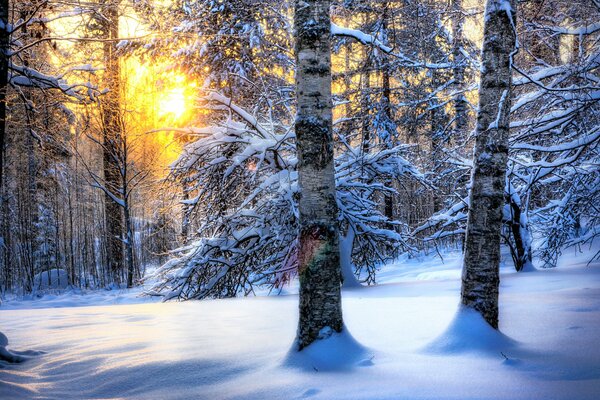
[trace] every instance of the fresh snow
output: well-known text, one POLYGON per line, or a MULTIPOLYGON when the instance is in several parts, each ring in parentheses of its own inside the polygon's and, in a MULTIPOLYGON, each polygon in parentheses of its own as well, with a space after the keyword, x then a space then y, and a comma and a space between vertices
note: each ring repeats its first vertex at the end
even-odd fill
POLYGON ((69 287, 65 290, 49 290, 35 291, 34 293, 23 296, 8 295, 0 307, 0 331, 4 328, 1 317, 4 310, 19 310, 32 309, 55 308, 83 307, 96 306, 149 303, 155 303, 161 300, 156 297, 148 297, 143 294, 144 288, 140 287, 129 289, 113 287, 104 289, 94 290, 88 290, 69 287))
POLYGON ((524 274, 515 273, 508 257, 501 267, 500 333, 490 329, 477 315, 459 307, 461 255, 456 251, 442 251, 443 262, 433 254, 402 258, 380 269, 378 286, 344 290, 343 303, 346 328, 340 335, 326 329, 321 333, 325 339, 297 354, 294 349, 298 297, 294 294, 218 300, 161 303, 152 298, 137 297, 141 289, 48 294, 28 299, 9 299, 0 308, 0 329, 8 338, 1 348, 45 352, 18 364, 2 364, 0 371, 0 399, 15 399, 351 399, 598 399, 600 394, 600 263, 586 264, 598 249, 585 248, 583 254, 573 249, 565 250, 557 268, 524 274))

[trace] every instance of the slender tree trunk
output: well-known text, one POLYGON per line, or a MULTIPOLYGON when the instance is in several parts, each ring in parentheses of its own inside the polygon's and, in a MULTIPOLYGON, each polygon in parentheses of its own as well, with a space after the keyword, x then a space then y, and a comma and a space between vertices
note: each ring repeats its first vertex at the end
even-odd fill
POLYGON ((4 189, 5 180, 4 178, 5 172, 4 157, 6 142, 6 105, 8 85, 8 68, 10 44, 10 35, 7 29, 9 17, 9 0, 0 0, 0 23, 2 26, 0 30, 0 211, 3 217, 0 223, 0 244, 2 255, 2 264, 6 278, 6 283, 8 287, 11 283, 8 279, 11 262, 11 252, 9 242, 9 236, 10 234, 8 220, 8 210, 9 206, 7 197, 7 193, 4 189))
MULTIPOLYGON (((430 119, 431 141, 431 148, 429 153, 430 157, 431 167, 432 171, 438 172, 440 163, 439 157, 440 155, 439 149, 440 143, 440 139, 436 132, 438 122, 435 116, 435 110, 430 110, 430 119)), ((442 209, 443 205, 443 200, 444 195, 443 186, 441 185, 442 181, 440 179, 439 189, 432 191, 432 212, 436 213, 442 209)))
POLYGON ((123 211, 125 226, 125 248, 127 272, 127 287, 129 288, 133 287, 134 267, 134 253, 133 249, 134 243, 133 230, 133 226, 131 218, 130 199, 130 189, 128 183, 129 176, 128 159, 128 144, 125 137, 121 141, 122 146, 121 151, 122 156, 121 165, 121 185, 123 196, 123 211))
MULTIPOLYGON (((120 104, 120 72, 119 59, 117 55, 114 39, 119 37, 119 27, 118 0, 105 0, 104 15, 106 19, 104 23, 104 35, 109 41, 105 42, 104 47, 106 69, 105 70, 105 82, 110 91, 106 96, 102 105, 103 131, 103 159, 104 177, 106 188, 114 194, 118 194, 121 187, 121 178, 119 161, 122 137, 122 120, 120 104)), ((123 212, 121 206, 112 200, 109 195, 105 195, 105 217, 107 258, 111 279, 116 283, 120 282, 124 267, 123 218, 123 212)))
POLYGON ((189 192, 184 184, 182 191, 182 198, 184 201, 182 205, 182 214, 181 235, 181 239, 183 244, 187 243, 189 237, 190 217, 191 207, 187 202, 189 199, 189 192))
POLYGON ((530 269, 532 268, 531 237, 528 226, 527 220, 524 216, 525 210, 522 209, 522 204, 518 194, 514 193, 513 187, 509 184, 508 187, 509 193, 506 194, 506 203, 510 208, 510 219, 506 222, 512 236, 514 244, 510 241, 510 237, 506 238, 510 248, 515 268, 517 272, 530 269))
POLYGON ((341 237, 340 244, 340 261, 343 280, 343 288, 349 288, 362 287, 361 283, 358 280, 354 272, 354 267, 352 259, 352 253, 355 236, 355 232, 351 226, 348 226, 347 233, 341 237))
POLYGON ((366 57, 363 68, 363 73, 361 78, 362 82, 361 105, 361 125, 362 149, 364 153, 368 153, 371 148, 371 126, 372 128, 371 121, 371 79, 370 81, 372 67, 371 54, 370 50, 366 47, 366 57))
POLYGON ((469 209, 466 236, 461 295, 463 304, 478 311, 492 327, 498 328, 498 302, 500 243, 502 224, 502 210, 504 202, 505 177, 508 153, 509 118, 511 94, 511 63, 512 53, 515 48, 515 36, 516 0, 488 0, 485 13, 484 38, 482 53, 482 70, 480 78, 479 103, 469 209))
POLYGON ((10 34, 8 30, 9 14, 9 0, 0 0, 0 30, 0 190, 3 186, 4 180, 4 153, 6 134, 6 106, 8 83, 8 72, 10 41, 10 34))
POLYGON ((133 287, 134 267, 134 254, 133 250, 134 242, 133 244, 134 237, 133 232, 133 228, 130 215, 129 203, 126 199, 124 210, 125 215, 126 231, 125 246, 126 250, 127 274, 127 287, 129 288, 133 287))
MULTIPOLYGON (((64 239, 66 243, 68 240, 69 254, 69 259, 71 274, 71 279, 74 284, 81 286, 81 274, 76 274, 75 263, 75 254, 74 247, 75 236, 73 220, 73 207, 72 196, 71 192, 72 188, 68 187, 66 194, 67 195, 68 217, 69 237, 64 239)), ((71 185, 71 181, 67 181, 66 185, 71 185)))
MULTIPOLYGON (((45 271, 49 269, 49 265, 45 262, 44 251, 45 246, 42 242, 45 238, 45 234, 44 229, 46 225, 42 225, 40 215, 44 209, 38 201, 38 195, 41 194, 40 185, 41 174, 40 161, 36 154, 36 147, 38 143, 34 143, 33 131, 35 126, 33 119, 35 117, 34 112, 29 105, 25 105, 25 112, 27 116, 27 130, 23 133, 25 136, 25 146, 27 158, 27 167, 26 184, 27 190, 26 203, 28 219, 27 223, 28 227, 25 232, 28 238, 31 251, 30 255, 32 262, 32 276, 39 272, 45 271)), ((25 93, 31 98, 31 91, 26 89, 25 93)))
MULTIPOLYGON (((352 51, 352 42, 347 42, 344 47, 345 51, 344 57, 345 65, 344 84, 347 95, 347 101, 345 105, 345 115, 348 119, 350 117, 352 112, 351 101, 352 78, 351 73, 351 62, 350 55, 352 51)), ((352 124, 348 122, 348 131, 350 131, 352 124)))
MULTIPOLYGON (((389 127, 393 119, 391 103, 390 70, 389 60, 386 60, 382 70, 382 83, 383 95, 382 100, 384 113, 386 120, 390 122, 389 127)), ((386 192, 384 196, 384 216, 390 221, 394 220, 394 207, 395 194, 386 192)), ((389 137, 386 138, 386 144, 387 148, 392 148, 394 139, 395 132, 388 132, 389 137)), ((387 25, 386 21, 387 17, 387 12, 384 15, 384 29, 387 29, 387 25)), ((393 182, 391 180, 385 183, 389 187, 393 187, 393 182)), ((395 229, 394 225, 390 223, 387 228, 391 230, 395 229)))
POLYGON ((341 301, 341 274, 333 157, 331 77, 329 0, 295 0, 296 66, 297 107, 296 128, 300 193, 299 207, 300 231, 299 276, 300 280, 299 323, 297 335, 298 351, 319 339, 325 338, 333 332, 341 332, 343 328, 341 301))
MULTIPOLYGON (((11 289, 15 280, 15 274, 13 270, 14 260, 12 249, 12 233, 9 228, 9 224, 7 222, 11 216, 9 204, 8 200, 3 200, 0 204, 0 215, 2 219, 2 223, 0 225, 0 233, 3 239, 1 252, 3 259, 2 267, 4 268, 5 285, 3 289, 6 290, 11 289)), ((0 196, 7 196, 7 192, 0 187, 0 196)))
MULTIPOLYGON (((390 60, 385 58, 381 67, 382 89, 381 105, 386 123, 385 124, 387 136, 377 138, 385 143, 386 148, 392 148, 394 144, 396 132, 391 129, 396 126, 393 122, 394 115, 392 111, 391 90, 391 67, 390 60)), ((390 221, 394 221, 394 216, 395 202, 396 198, 395 194, 386 192, 384 195, 384 216, 390 221)), ((390 23, 390 16, 389 9, 391 5, 389 1, 382 3, 383 11, 381 16, 382 20, 382 24, 381 28, 384 33, 389 36, 388 30, 390 23)), ((393 187, 393 180, 386 181, 386 186, 393 187)), ((395 226, 391 223, 387 225, 387 229, 394 230, 395 226)))
POLYGON ((464 20, 463 13, 462 0, 453 0, 452 5, 452 10, 453 14, 452 21, 453 40, 452 47, 453 61, 454 65, 453 67, 454 89, 457 93, 454 98, 454 133, 460 134, 465 132, 468 124, 467 113, 467 102, 463 92, 464 88, 465 60, 462 52, 463 38, 463 26, 464 20))

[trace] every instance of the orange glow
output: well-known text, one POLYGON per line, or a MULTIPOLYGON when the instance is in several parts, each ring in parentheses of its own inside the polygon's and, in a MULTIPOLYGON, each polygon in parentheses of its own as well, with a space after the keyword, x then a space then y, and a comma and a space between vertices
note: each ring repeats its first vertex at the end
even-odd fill
POLYGON ((122 75, 124 79, 123 105, 126 112, 125 117, 129 135, 135 138, 140 145, 139 158, 149 164, 148 168, 155 169, 156 178, 162 178, 167 174, 170 164, 178 158, 182 150, 182 143, 178 140, 176 134, 169 128, 181 128, 198 123, 195 119, 197 115, 193 112, 197 86, 196 82, 183 73, 169 68, 168 59, 156 58, 151 61, 142 59, 132 56, 122 59, 122 75))
POLYGON ((176 126, 182 126, 189 122, 193 99, 195 95, 196 83, 184 75, 175 71, 167 71, 162 73, 158 72, 151 75, 157 80, 154 82, 156 100, 155 103, 155 111, 156 115, 161 122, 176 126))
POLYGON ((176 120, 180 120, 185 113, 186 109, 186 100, 184 90, 184 88, 177 88, 172 90, 168 93, 163 95, 158 101, 158 113, 159 117, 163 117, 169 115, 176 120))

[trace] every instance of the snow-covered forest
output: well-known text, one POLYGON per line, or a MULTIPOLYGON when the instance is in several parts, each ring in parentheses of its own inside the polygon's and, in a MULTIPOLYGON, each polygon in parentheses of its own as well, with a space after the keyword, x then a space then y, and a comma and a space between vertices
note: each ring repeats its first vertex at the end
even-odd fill
POLYGON ((446 399, 596 399, 600 397, 600 59, 600 0, 141 0, 0 0, 0 399, 131 399, 446 399))

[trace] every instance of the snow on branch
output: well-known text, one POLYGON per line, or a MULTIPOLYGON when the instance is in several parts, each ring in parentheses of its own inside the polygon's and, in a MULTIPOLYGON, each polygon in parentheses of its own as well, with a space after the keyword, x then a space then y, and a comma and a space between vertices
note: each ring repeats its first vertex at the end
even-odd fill
POLYGON ((593 130, 593 131, 582 137, 579 137, 571 141, 564 143, 556 144, 549 146, 532 145, 527 143, 516 143, 511 145, 511 148, 517 150, 531 150, 546 153, 561 152, 570 150, 574 150, 578 148, 587 146, 599 140, 600 138, 600 125, 593 130))
POLYGON ((365 33, 359 30, 343 27, 337 25, 331 22, 331 34, 334 36, 344 36, 353 38, 357 40, 361 43, 365 45, 372 45, 378 48, 389 55, 394 50, 390 47, 385 45, 378 39, 371 35, 365 33))
POLYGON ((572 28, 568 28, 555 26, 550 26, 538 24, 531 24, 536 28, 545 30, 550 31, 556 34, 573 35, 579 36, 592 34, 600 31, 600 21, 592 24, 572 28))
POLYGON ((93 101, 99 93, 97 87, 89 82, 73 84, 69 84, 60 76, 54 76, 45 74, 28 67, 20 66, 10 62, 9 65, 9 81, 11 85, 26 87, 36 87, 42 89, 54 89, 62 91, 65 95, 76 98, 78 100, 84 100, 88 98, 93 101))
POLYGON ((407 63, 403 66, 417 68, 440 69, 445 69, 454 67, 452 63, 431 63, 414 60, 402 54, 403 53, 394 52, 394 49, 386 45, 372 35, 368 34, 356 29, 342 27, 332 23, 331 26, 331 34, 334 36, 350 37, 355 39, 365 45, 371 45, 387 54, 407 63))
MULTIPOLYGON (((158 282, 150 293, 164 296, 165 300, 175 298, 180 299, 235 296, 240 293, 249 295, 257 286, 280 287, 294 275, 297 267, 298 198, 299 194, 294 126, 283 127, 283 134, 277 134, 270 127, 282 125, 274 123, 260 124, 255 116, 218 93, 211 93, 205 97, 207 109, 223 111, 226 118, 219 124, 194 130, 205 135, 186 147, 181 157, 172 166, 172 179, 177 182, 183 182, 191 198, 184 202, 202 222, 191 250, 182 251, 179 256, 162 266, 156 273, 158 282)), ((423 175, 402 156, 407 146, 376 149, 365 153, 360 146, 348 146, 335 159, 337 198, 340 223, 344 230, 352 229, 356 236, 349 250, 354 263, 359 269, 374 268, 374 262, 388 260, 395 251, 411 249, 406 225, 398 221, 388 220, 379 210, 373 196, 379 193, 393 192, 388 182, 400 179, 409 179, 425 182, 423 175)))

